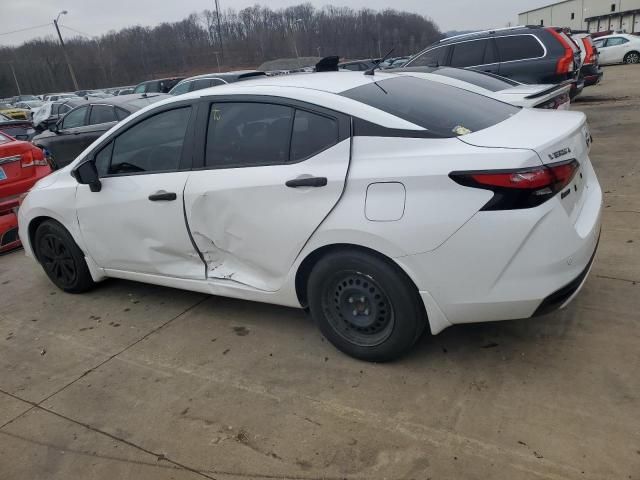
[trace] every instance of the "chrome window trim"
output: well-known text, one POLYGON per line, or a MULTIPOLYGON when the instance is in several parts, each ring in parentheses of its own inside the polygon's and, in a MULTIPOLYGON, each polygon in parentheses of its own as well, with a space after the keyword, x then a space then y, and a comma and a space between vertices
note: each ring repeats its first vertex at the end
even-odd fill
MULTIPOLYGON (((497 37, 489 37, 473 39, 439 45, 431 49, 425 50, 416 56, 415 59, 419 58, 422 54, 434 51, 438 48, 442 48, 448 46, 453 46, 459 44, 478 41, 490 41, 491 39, 495 39, 507 37, 530 36, 536 40, 543 49, 543 55, 536 57, 530 57, 522 59, 505 61, 501 61, 485 64, 470 65, 464 68, 468 68, 499 64, 503 64, 526 61, 542 59, 547 56, 548 50, 544 44, 536 35, 529 33, 520 33, 522 34, 501 35, 497 37)), ((404 65, 405 67, 409 67, 413 60, 404 65)), ((454 68, 461 68, 463 67, 451 67, 454 68)), ((498 52, 497 51, 499 57, 499 50, 498 52)))
POLYGON ((0 165, 10 163, 11 163, 22 160, 21 159, 21 155, 12 155, 14 156, 5 157, 1 157, 0 160, 0 165))

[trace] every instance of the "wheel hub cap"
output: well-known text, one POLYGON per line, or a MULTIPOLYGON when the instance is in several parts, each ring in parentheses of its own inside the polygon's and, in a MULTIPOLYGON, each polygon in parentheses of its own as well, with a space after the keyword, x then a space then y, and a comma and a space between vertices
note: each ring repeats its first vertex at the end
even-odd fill
POLYGON ((390 334, 393 328, 393 311, 389 300, 386 294, 373 279, 361 273, 355 272, 342 272, 331 281, 324 295, 324 304, 325 312, 333 328, 343 337, 353 343, 363 346, 374 346, 383 342, 390 334))

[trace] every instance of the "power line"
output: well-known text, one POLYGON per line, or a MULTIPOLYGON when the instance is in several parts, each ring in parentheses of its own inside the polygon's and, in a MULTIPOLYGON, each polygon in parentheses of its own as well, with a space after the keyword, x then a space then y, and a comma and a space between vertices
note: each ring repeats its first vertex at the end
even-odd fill
POLYGON ((47 26, 51 26, 53 24, 49 23, 45 23, 47 24, 36 25, 38 26, 29 27, 21 29, 5 32, 0 33, 0 36, 12 34, 40 28, 47 26))
POLYGON ((87 37, 92 38, 93 36, 86 33, 73 28, 66 25, 60 24, 59 25, 59 26, 65 29, 69 30, 87 37))

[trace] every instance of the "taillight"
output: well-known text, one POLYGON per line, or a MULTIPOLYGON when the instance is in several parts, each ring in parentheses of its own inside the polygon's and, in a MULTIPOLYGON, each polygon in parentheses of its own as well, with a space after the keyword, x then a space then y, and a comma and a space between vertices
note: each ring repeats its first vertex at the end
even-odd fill
POLYGON ((553 28, 547 28, 548 31, 560 42, 564 49, 564 53, 557 63, 556 70, 556 74, 562 74, 569 73, 573 72, 574 68, 574 55, 573 50, 567 40, 558 32, 553 28))
POLYGON ((529 208, 535 207, 545 202, 567 186, 570 182, 578 169, 580 163, 573 159, 568 161, 537 167, 509 170, 452 172, 449 177, 459 184, 464 186, 489 190, 495 194, 492 198, 481 210, 507 210, 529 208))
POLYGON ((591 64, 595 63, 596 59, 596 55, 594 47, 589 37, 584 37, 582 40, 585 47, 585 59, 584 64, 591 64))
POLYGON ((535 106, 535 108, 546 109, 557 109, 571 101, 568 93, 563 93, 544 103, 535 106))
POLYGON ((41 149, 34 149, 27 152, 21 154, 21 164, 22 168, 27 168, 35 166, 47 166, 48 163, 44 156, 41 149))

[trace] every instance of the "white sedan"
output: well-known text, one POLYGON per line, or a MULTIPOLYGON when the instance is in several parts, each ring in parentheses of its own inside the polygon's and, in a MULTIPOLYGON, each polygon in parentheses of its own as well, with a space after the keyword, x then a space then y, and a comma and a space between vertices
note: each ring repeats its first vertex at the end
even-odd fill
POLYGON ((618 63, 635 64, 640 63, 640 38, 634 35, 624 34, 613 34, 611 35, 599 37, 593 41, 599 52, 599 64, 601 65, 620 64, 618 63))
POLYGON ((73 163, 38 182, 19 209, 20 235, 27 254, 36 258, 53 283, 66 292, 84 292, 108 276, 287 306, 308 308, 323 334, 339 349, 355 357, 375 361, 391 360, 408 351, 426 329, 434 335, 453 324, 532 317, 566 305, 581 287, 591 267, 599 239, 602 193, 588 154, 591 138, 583 113, 523 109, 438 82, 376 71, 372 76, 356 72, 326 72, 263 78, 202 90, 157 103, 126 118, 90 146, 73 163))
POLYGON ((566 110, 570 109, 570 99, 571 81, 559 84, 526 84, 493 74, 474 70, 449 67, 427 67, 410 67, 392 70, 393 73, 404 74, 427 79, 467 90, 521 107, 566 110))

